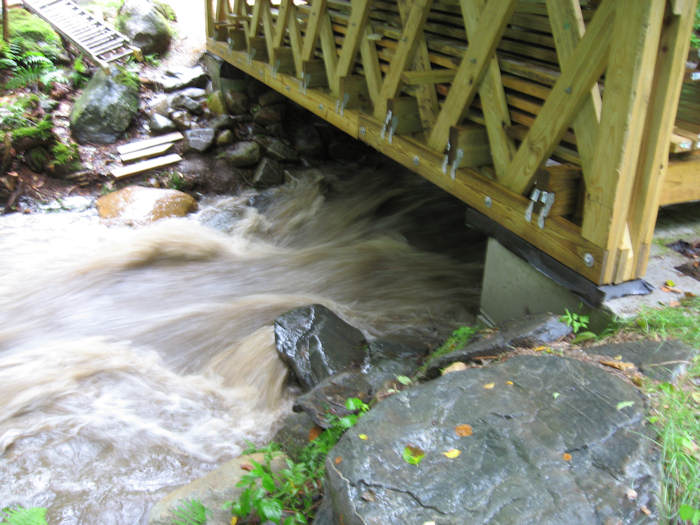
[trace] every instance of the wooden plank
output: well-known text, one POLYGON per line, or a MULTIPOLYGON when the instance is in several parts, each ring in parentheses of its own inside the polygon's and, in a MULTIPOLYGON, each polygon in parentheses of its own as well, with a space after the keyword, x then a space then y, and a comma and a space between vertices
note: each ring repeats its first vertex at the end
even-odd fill
POLYGON ((290 13, 288 21, 288 29, 290 44, 292 50, 297 79, 302 77, 302 66, 303 62, 302 57, 302 41, 297 19, 297 10, 295 5, 290 5, 290 13))
POLYGON ((401 74, 413 58, 423 27, 431 7, 432 0, 416 0, 412 5, 393 60, 390 65, 390 69, 383 81, 377 103, 375 103, 374 114, 379 118, 383 119, 387 111, 387 101, 396 97, 399 91, 401 74))
MULTIPOLYGON (((414 93, 418 103, 418 109, 422 127, 425 131, 431 129, 436 120, 439 109, 437 95, 435 88, 432 84, 422 84, 417 87, 414 93)), ((428 50, 425 38, 421 33, 417 37, 415 53, 413 60, 413 70, 420 72, 430 72, 432 68, 428 50)), ((407 23, 410 10, 410 0, 397 0, 402 27, 407 23)))
MULTIPOLYGON (((564 64, 568 61, 585 32, 584 22, 579 0, 547 0, 547 8, 555 41, 560 63, 564 64)), ((584 170, 584 177, 592 165, 595 142, 598 131, 602 101, 597 83, 592 89, 589 96, 579 111, 573 122, 573 127, 576 135, 578 149, 584 170)))
POLYGON ((616 36, 611 45, 609 63, 607 69, 600 128, 603 132, 598 134, 592 168, 587 178, 582 231, 584 237, 609 251, 613 256, 604 270, 603 279, 607 282, 612 281, 615 273, 621 274, 616 259, 627 225, 627 218, 646 116, 646 106, 650 95, 665 5, 665 0, 650 0, 641 4, 631 0, 615 0, 616 13, 612 33, 616 36))
POLYGON ((279 10, 275 26, 273 45, 273 49, 276 50, 283 44, 285 34, 288 23, 289 16, 292 11, 292 0, 282 0, 280 4, 279 10))
POLYGON ((151 147, 124 154, 120 156, 122 163, 130 162, 135 160, 148 158, 163 154, 172 147, 175 143, 170 142, 164 144, 158 145, 151 147))
POLYGON ((274 53, 274 27, 272 19, 270 0, 256 0, 256 3, 260 3, 261 14, 263 29, 263 35, 265 40, 265 44, 267 52, 267 57, 272 60, 274 53))
POLYGON ((302 61, 305 62, 312 59, 319 32, 321 19, 321 15, 325 13, 326 9, 326 0, 313 0, 306 26, 306 32, 304 38, 302 52, 302 61))
POLYGON ((154 158, 126 166, 114 168, 112 170, 112 175, 116 178, 122 178, 153 169, 173 164, 179 162, 181 159, 180 155, 174 153, 164 156, 154 158))
POLYGON ((174 142, 183 139, 182 133, 178 132, 173 132, 165 135, 130 143, 123 145, 117 147, 117 152, 121 155, 148 148, 169 142, 174 142))
POLYGON ((659 205, 663 206, 687 202, 700 201, 700 155, 695 155, 689 159, 671 160, 668 164, 664 178, 657 196, 659 205))
POLYGON ((569 60, 564 66, 563 71, 556 83, 506 172, 498 181, 512 191, 521 194, 528 190, 537 170, 550 155, 559 142, 592 88, 604 71, 612 33, 609 26, 614 19, 614 0, 606 0, 598 9, 586 32, 569 60))
POLYGON ((455 126, 450 129, 450 148, 448 152, 448 163, 450 167, 456 166, 456 168, 469 167, 478 167, 491 164, 491 153, 488 140, 488 135, 485 127, 474 125, 467 125, 465 126, 455 126))
POLYGON ((379 101, 382 79, 375 42, 370 38, 373 33, 372 25, 368 22, 365 27, 364 36, 361 42, 360 51, 362 61, 363 71, 367 84, 368 92, 374 106, 378 105, 379 101))
POLYGON ((465 110, 471 103, 481 83, 499 40, 515 8, 516 0, 504 0, 497 2, 489 2, 480 17, 479 31, 475 31, 471 36, 473 44, 468 47, 459 66, 457 74, 428 139, 428 145, 437 151, 442 152, 446 145, 449 137, 449 128, 457 124, 465 110))
MULTIPOLYGON (((491 150, 494 169, 497 177, 503 176, 516 151, 515 143, 506 133, 507 128, 511 125, 511 119, 502 83, 501 74, 495 54, 489 61, 479 92, 491 150)), ((485 0, 461 0, 462 13, 465 27, 469 36, 479 31, 479 19, 484 9, 485 0)))
POLYGON ((456 74, 456 70, 444 69, 437 70, 432 69, 428 71, 404 71, 401 75, 401 80, 404 84, 411 85, 436 84, 439 83, 448 83, 452 81, 456 74))
MULTIPOLYGON (((364 33, 364 29, 369 16, 370 0, 359 0, 353 3, 351 14, 348 23, 348 27, 339 57, 336 73, 338 79, 346 77, 351 74, 354 67, 356 55, 360 46, 360 41, 364 33)), ((331 86, 336 92, 340 89, 337 82, 331 86)))
POLYGON ((321 16, 319 32, 323 61, 329 86, 337 86, 337 69, 338 55, 331 23, 328 13, 326 12, 321 16))
POLYGON ((634 203, 629 214, 629 226, 633 244, 636 248, 634 265, 636 274, 641 277, 645 273, 659 205, 700 199, 700 158, 696 155, 686 162, 672 162, 668 164, 668 142, 665 138, 673 125, 677 109, 694 17, 694 12, 692 4, 681 15, 669 17, 664 27, 659 47, 652 93, 649 101, 645 135, 640 151, 640 161, 633 191, 634 203))

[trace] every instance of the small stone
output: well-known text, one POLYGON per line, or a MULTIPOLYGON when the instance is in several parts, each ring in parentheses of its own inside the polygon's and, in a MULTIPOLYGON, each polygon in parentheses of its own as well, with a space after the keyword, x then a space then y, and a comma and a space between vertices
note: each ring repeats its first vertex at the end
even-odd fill
POLYGON ((298 157, 297 152, 290 146, 278 138, 270 137, 260 138, 260 141, 265 149, 267 155, 278 161, 287 162, 297 161, 298 157))
POLYGON ((194 121, 190 115, 185 111, 179 110, 177 111, 173 111, 170 115, 171 120, 174 122, 178 130, 182 131, 189 130, 192 126, 194 121))
POLYGON ((207 81, 207 76, 204 69, 198 65, 191 68, 181 68, 167 71, 158 81, 163 87, 164 91, 169 92, 180 90, 189 87, 198 87, 202 88, 206 87, 207 81))
POLYGON ((213 144, 215 137, 215 130, 212 128, 200 128, 192 130, 187 130, 184 132, 185 140, 185 151, 192 151, 203 152, 209 149, 213 144))
POLYGON ((206 90, 201 88, 195 87, 190 87, 179 91, 179 94, 183 95, 195 100, 201 100, 206 98, 207 94, 206 90))
POLYGON ((150 118, 150 128, 151 132, 157 135, 171 132, 175 131, 176 127, 175 123, 171 120, 164 116, 158 113, 153 113, 150 118))
POLYGON ((149 101, 148 106, 151 111, 167 117, 170 109, 170 97, 164 94, 160 94, 149 101))
POLYGON ((284 105, 279 105, 261 107, 254 113, 253 118, 254 122, 264 126, 267 125, 282 122, 284 105))
POLYGON ((221 91, 214 91, 208 96, 207 100, 207 104, 212 113, 216 115, 222 115, 227 113, 227 109, 225 101, 221 91))
POLYGON ((234 138, 233 132, 229 129, 224 129, 217 134, 216 141, 216 146, 225 146, 230 144, 233 142, 234 138))
POLYGON ((322 156, 324 147, 321 137, 316 127, 310 124, 301 124, 303 125, 293 127, 292 140, 294 148, 301 156, 316 157, 322 156))
POLYGON ((201 115, 203 112, 203 108, 201 103, 196 100, 189 97, 181 93, 177 93, 170 98, 170 104, 171 108, 176 109, 184 109, 195 115, 201 115))
POLYGON ((237 142, 237 143, 218 154, 217 158, 222 159, 232 166, 237 167, 243 167, 254 166, 260 161, 261 155, 260 147, 257 143, 248 141, 237 142))
POLYGON ((236 115, 247 113, 249 108, 249 99, 246 93, 232 90, 225 91, 224 97, 225 103, 229 113, 236 115))
POLYGON ((262 189, 282 184, 284 181, 284 173, 280 165, 275 160, 268 158, 263 158, 258 165, 253 176, 253 185, 257 188, 262 189))
POLYGON ((278 104, 284 103, 286 99, 283 95, 276 91, 272 90, 268 90, 259 95, 258 100, 259 105, 263 107, 278 104))

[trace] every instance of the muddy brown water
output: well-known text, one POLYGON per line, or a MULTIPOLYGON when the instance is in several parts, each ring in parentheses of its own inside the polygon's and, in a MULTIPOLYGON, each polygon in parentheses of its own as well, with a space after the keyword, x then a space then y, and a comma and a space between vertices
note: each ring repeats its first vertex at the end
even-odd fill
POLYGON ((288 309, 310 303, 323 303, 371 337, 402 336, 434 343, 458 324, 472 322, 480 277, 482 253, 480 245, 470 246, 461 233, 461 207, 420 179, 389 172, 351 174, 346 171, 322 179, 314 170, 296 175, 296 180, 273 192, 203 198, 198 214, 145 226, 108 225, 98 218, 92 206, 83 211, 0 216, 0 445, 0 505, 47 506, 50 524, 144 524, 151 505, 174 487, 190 481, 240 453, 247 439, 259 443, 269 438, 281 416, 289 410, 293 390, 274 348, 273 319, 288 309))

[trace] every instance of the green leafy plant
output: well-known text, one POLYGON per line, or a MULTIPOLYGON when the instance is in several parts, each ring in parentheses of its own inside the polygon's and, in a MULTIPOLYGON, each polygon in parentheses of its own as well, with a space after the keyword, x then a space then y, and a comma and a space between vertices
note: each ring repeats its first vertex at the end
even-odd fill
POLYGON ((264 462, 251 461, 251 469, 238 484, 243 490, 238 500, 225 503, 225 508, 230 508, 233 515, 243 520, 239 523, 257 523, 261 521, 271 521, 276 524, 289 525, 305 524, 311 521, 321 495, 327 454, 346 430, 354 425, 361 416, 369 410, 369 406, 358 398, 351 398, 346 401, 346 408, 356 413, 340 418, 332 414, 327 416, 331 426, 322 432, 303 449, 298 460, 285 459, 285 467, 277 471, 273 470, 273 461, 279 454, 279 445, 273 443, 262 449, 249 448, 245 453, 264 452, 264 462))
POLYGON ((185 180, 182 174, 176 171, 168 173, 167 187, 171 189, 180 190, 184 188, 185 184, 185 180))
POLYGON ((171 525, 206 525, 207 520, 208 510, 201 502, 195 499, 191 499, 183 501, 174 509, 171 512, 174 518, 171 525))
POLYGON ((51 148, 51 153, 53 157, 52 163, 55 167, 62 166, 66 166, 77 162, 80 158, 77 144, 73 143, 67 144, 60 142, 56 142, 51 148))
POLYGON ((574 334, 578 334, 578 332, 582 329, 588 328, 589 320, 589 316, 575 313, 570 311, 569 309, 565 309, 565 314, 558 319, 572 328, 574 334))
POLYGON ((45 508, 35 507, 31 508, 15 507, 8 507, 0 510, 0 525, 47 525, 46 516, 47 511, 45 508))
POLYGON ((423 375, 429 366, 430 362, 465 346, 480 331, 481 327, 464 325, 454 330, 450 336, 446 339, 444 343, 440 346, 428 356, 425 362, 419 369, 415 375, 419 376, 423 375))
POLYGON ((648 382, 645 389, 651 400, 651 414, 648 419, 656 432, 662 452, 664 477, 661 495, 662 509, 670 523, 678 519, 692 522, 700 518, 700 444, 698 440, 700 433, 700 397, 695 386, 700 379, 700 356, 696 356, 686 375, 679 379, 676 385, 665 382, 660 383, 648 382))
POLYGON ((639 332, 647 336, 661 339, 671 337, 680 339, 694 347, 700 348, 700 310, 700 297, 690 297, 680 301, 680 307, 654 308, 642 308, 636 318, 623 326, 623 330, 639 332))
POLYGON ((140 89, 140 81, 137 73, 129 68, 122 66, 117 66, 118 72, 115 78, 117 82, 121 84, 136 90, 140 89))
POLYGON ((73 62, 72 70, 69 76, 70 82, 74 88, 81 88, 86 84, 89 77, 89 71, 83 60, 83 56, 81 53, 73 62))
POLYGON ((418 465, 423 459, 425 455, 425 452, 417 447, 410 445, 408 445, 403 449, 402 456, 405 462, 414 465, 418 465))

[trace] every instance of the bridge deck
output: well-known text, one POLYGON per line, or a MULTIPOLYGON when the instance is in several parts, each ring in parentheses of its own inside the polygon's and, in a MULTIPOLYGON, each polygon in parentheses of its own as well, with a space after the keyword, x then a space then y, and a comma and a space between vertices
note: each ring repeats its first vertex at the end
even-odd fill
MULTIPOLYGON (((243 0, 206 0, 208 50, 335 125, 430 180, 596 284, 607 284, 644 276, 658 205, 699 198, 695 162, 672 164, 674 191, 667 192, 663 184, 671 154, 696 148, 698 141, 674 128, 696 2, 692 0, 599 0, 505 0, 497 2, 474 0, 314 0, 309 2, 257 0, 251 7, 243 0)), ((687 105, 693 119, 696 101, 687 105)))
POLYGON ((131 46, 128 38, 118 32, 70 0, 23 0, 24 6, 29 10, 53 26, 54 30, 77 46, 87 57, 98 65, 104 68, 135 53, 136 49, 131 46))

